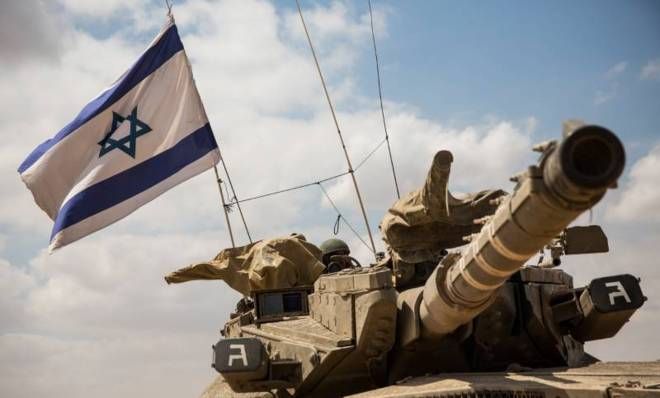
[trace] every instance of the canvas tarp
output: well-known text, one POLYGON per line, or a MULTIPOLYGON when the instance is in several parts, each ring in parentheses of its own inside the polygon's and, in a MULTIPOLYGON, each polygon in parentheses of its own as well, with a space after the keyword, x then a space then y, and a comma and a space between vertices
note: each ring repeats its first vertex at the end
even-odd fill
POLYGON ((493 213, 497 206, 490 201, 505 194, 503 190, 487 190, 457 198, 451 195, 447 188, 453 155, 448 151, 440 151, 435 155, 424 185, 419 189, 398 200, 388 211, 380 224, 384 239, 390 249, 392 258, 396 262, 416 263, 436 260, 444 249, 460 246, 466 243, 463 237, 479 231, 482 225, 475 224, 474 220, 493 213))
POLYGON ((252 290, 265 289, 284 288, 305 285, 311 285, 326 268, 321 262, 321 250, 314 245, 306 241, 303 235, 293 234, 287 237, 262 240, 249 245, 233 248, 224 249, 212 260, 182 268, 167 275, 165 279, 167 283, 178 283, 194 280, 209 280, 220 279, 225 281, 230 287, 244 295, 249 295, 252 290))

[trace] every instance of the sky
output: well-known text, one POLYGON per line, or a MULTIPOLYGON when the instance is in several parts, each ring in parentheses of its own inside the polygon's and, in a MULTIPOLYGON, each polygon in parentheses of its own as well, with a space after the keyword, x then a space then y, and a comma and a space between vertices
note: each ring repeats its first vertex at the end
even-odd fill
MULTIPOLYGON (((0 396, 13 397, 197 396, 213 378, 210 348, 239 296, 221 282, 195 282, 167 287, 162 277, 174 269, 209 258, 230 244, 212 171, 206 172, 171 190, 122 221, 49 255, 46 251, 52 223, 34 202, 15 170, 31 150, 69 122, 85 104, 128 68, 165 23, 164 2, 145 0, 0 0, 0 334, 0 396)), ((508 178, 534 161, 531 145, 560 136, 562 120, 576 118, 608 127, 619 135, 627 149, 627 166, 617 188, 576 224, 601 223, 610 239, 611 254, 566 257, 562 266, 582 286, 597 277, 627 272, 639 276, 648 301, 615 338, 586 344, 589 353, 606 360, 660 360, 660 292, 655 288, 660 282, 660 111, 660 5, 653 1, 604 1, 400 2, 373 0, 385 109, 394 161, 402 193, 420 186, 435 151, 449 148, 455 156, 450 184, 451 192, 468 192, 490 188, 513 189, 508 178)), ((243 198, 313 181, 346 171, 345 162, 293 1, 225 1, 193 0, 174 2, 173 10, 205 107, 238 194, 243 198)), ((302 1, 302 5, 352 161, 357 165, 383 138, 367 2, 302 1)), ((337 213, 316 186, 243 204, 252 237, 259 239, 299 232, 317 244, 332 235, 337 213)), ((384 248, 376 226, 396 195, 383 146, 356 171, 378 247, 384 248)), ((323 185, 344 215, 366 241, 366 230, 357 209, 351 179, 342 178, 323 185)), ((359 260, 369 263, 368 251, 344 224, 337 236, 348 241, 359 260)), ((235 210, 230 216, 240 244, 248 243, 235 210)))

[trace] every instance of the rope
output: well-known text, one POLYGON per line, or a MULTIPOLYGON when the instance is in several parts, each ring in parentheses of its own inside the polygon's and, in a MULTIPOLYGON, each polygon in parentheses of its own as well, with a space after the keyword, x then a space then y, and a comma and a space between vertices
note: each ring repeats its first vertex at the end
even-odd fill
POLYGON ((363 160, 359 163, 355 169, 356 172, 373 154, 387 141, 384 138, 380 143, 376 145, 372 151, 367 154, 363 160))
MULTIPOLYGON (((371 252, 376 253, 375 247, 363 202, 361 196, 354 173, 366 163, 383 144, 387 143, 390 162, 392 169, 397 196, 400 197, 397 179, 395 172, 384 113, 379 65, 373 23, 373 14, 370 0, 369 5, 372 38, 377 71, 380 106, 385 134, 385 138, 381 141, 360 161, 355 169, 352 167, 329 93, 302 12, 299 0, 295 0, 308 43, 310 47, 321 82, 332 116, 349 169, 347 172, 338 174, 316 181, 249 197, 244 199, 239 199, 237 195, 228 171, 228 167, 223 156, 221 156, 221 161, 228 184, 232 192, 230 203, 225 203, 223 197, 223 206, 226 212, 231 211, 232 206, 236 204, 248 238, 251 244, 252 239, 240 204, 246 202, 300 189, 314 185, 318 185, 337 213, 338 217, 334 229, 334 234, 338 233, 339 223, 342 219, 358 238, 371 252), (366 243, 341 213, 321 184, 347 175, 351 175, 371 244, 371 248, 366 243)), ((222 182, 216 170, 216 180, 222 197, 222 182)), ((164 0, 168 10, 168 16, 171 16, 172 5, 170 0, 164 0)), ((229 192, 225 183, 225 190, 229 198, 229 192)))
POLYGON ((400 199, 400 193, 393 160, 385 116, 384 111, 381 80, 379 62, 379 61, 374 30, 372 6, 371 4, 371 0, 368 0, 370 20, 371 33, 374 52, 376 66, 378 89, 380 106, 383 125, 385 136, 385 141, 387 145, 389 157, 396 193, 398 199, 400 199))
POLYGON ((224 172, 227 178, 228 183, 233 195, 231 202, 236 204, 245 230, 250 243, 253 243, 249 230, 240 205, 240 201, 239 201, 231 179, 228 170, 226 162, 222 154, 220 157, 224 172))
MULTIPOLYGON (((253 196, 238 200, 235 197, 226 205, 230 207, 235 204, 247 202, 272 196, 308 187, 339 178, 350 174, 350 172, 346 172, 338 174, 312 182, 293 186, 253 196)), ((371 157, 374 154, 380 149, 385 142, 384 138, 359 162, 354 171, 356 171, 362 167, 371 157)), ((229 192, 228 193, 226 183, 225 188, 227 197, 230 197, 229 192)))
POLYGON ((347 171, 343 173, 332 176, 316 181, 287 188, 266 193, 257 195, 243 199, 239 200, 233 200, 230 204, 238 203, 242 203, 271 196, 295 190, 300 189, 319 184, 325 182, 333 180, 349 174, 347 171))
MULTIPOLYGON (((251 201, 291 191, 308 187, 339 178, 350 174, 350 172, 346 172, 338 174, 320 180, 312 182, 289 187, 249 197, 239 200, 233 200, 226 206, 230 206, 236 203, 242 203, 251 201)), ((376 153, 385 142, 385 138, 380 142, 359 162, 354 171, 356 171, 369 160, 374 153, 376 153)), ((230 196, 228 192, 226 196, 230 196)))
POLYGON ((216 165, 212 168, 214 169, 216 180, 218 187, 220 195, 224 213, 225 219, 230 237, 231 243, 233 248, 235 248, 235 241, 228 213, 229 213, 230 209, 226 203, 222 188, 222 181, 219 175, 218 170, 216 165))
MULTIPOLYGON (((358 239, 362 242, 365 247, 375 255, 375 249, 373 250, 362 238, 352 225, 348 221, 343 215, 338 208, 325 189, 320 182, 318 185, 325 196, 336 212, 338 216, 338 221, 340 217, 358 239)), ((337 232, 338 232, 338 227, 336 228, 337 232)))
POLYGON ((168 10, 167 15, 167 16, 172 17, 172 4, 171 0, 165 0, 165 3, 168 10))
MULTIPOLYGON (((337 174, 320 180, 303 184, 293 186, 253 196, 238 200, 234 197, 231 202, 226 205, 231 206, 234 204, 247 202, 272 196, 308 187, 339 178, 350 174, 350 172, 345 172, 343 173, 337 174)), ((374 147, 360 162, 356 167, 354 171, 356 171, 369 160, 374 153, 376 153, 385 142, 385 139, 384 139, 374 147)), ((227 192, 227 197, 232 196, 227 192)), ((227 189, 226 184, 225 186, 225 191, 227 189)))
POLYGON ((332 102, 330 98, 326 83, 322 73, 314 47, 305 22, 299 0, 296 0, 297 8, 304 30, 316 67, 332 116, 341 145, 345 156, 348 167, 348 172, 350 173, 367 230, 373 253, 375 256, 376 250, 367 215, 354 172, 343 138, 336 115, 332 102))

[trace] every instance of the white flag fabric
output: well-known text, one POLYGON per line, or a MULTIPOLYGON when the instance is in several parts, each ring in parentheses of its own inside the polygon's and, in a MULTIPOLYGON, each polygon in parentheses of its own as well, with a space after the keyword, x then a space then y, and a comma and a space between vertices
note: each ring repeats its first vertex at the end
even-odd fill
POLYGON ((200 98, 195 86, 187 58, 175 24, 169 21, 133 66, 120 77, 115 83, 86 105, 76 118, 54 136, 37 147, 18 168, 21 178, 32 192, 36 202, 54 222, 49 247, 51 251, 81 238, 126 216, 172 187, 217 164, 220 154, 200 98))

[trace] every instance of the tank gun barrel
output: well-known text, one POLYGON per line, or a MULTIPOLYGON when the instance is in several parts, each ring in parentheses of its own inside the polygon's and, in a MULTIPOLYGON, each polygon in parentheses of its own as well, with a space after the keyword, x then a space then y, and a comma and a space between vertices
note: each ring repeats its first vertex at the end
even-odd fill
POLYGON ((538 165, 531 166, 518 181, 518 185, 514 193, 503 200, 494 214, 460 255, 447 256, 426 282, 419 310, 419 315, 424 333, 433 336, 448 334, 475 317, 490 305, 499 287, 582 213, 595 205, 603 196, 608 188, 615 186, 625 164, 625 155, 623 146, 615 134, 605 128, 593 125, 582 125, 567 133, 561 141, 547 143, 541 148, 543 152, 538 165))

